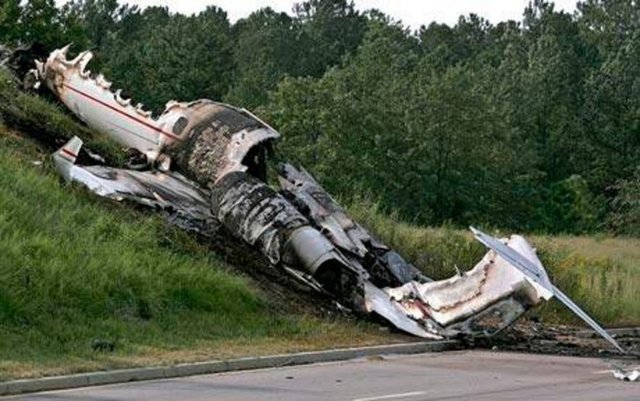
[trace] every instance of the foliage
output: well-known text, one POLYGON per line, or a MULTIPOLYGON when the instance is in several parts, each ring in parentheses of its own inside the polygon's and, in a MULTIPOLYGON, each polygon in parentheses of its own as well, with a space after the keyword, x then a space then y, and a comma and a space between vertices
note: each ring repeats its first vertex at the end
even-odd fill
POLYGON ((160 111, 168 100, 176 99, 221 98, 229 86, 230 71, 231 63, 220 60, 231 60, 230 28, 225 11, 215 7, 209 7, 198 15, 189 17, 180 15, 171 16, 165 8, 152 7, 138 13, 128 14, 122 22, 126 29, 115 32, 104 51, 109 55, 104 66, 104 73, 113 79, 116 87, 126 88, 127 92, 134 95, 135 100, 139 100, 147 104, 150 109, 160 111))
POLYGON ((245 19, 239 21, 233 28, 234 40, 236 44, 233 54, 233 60, 235 66, 233 84, 226 96, 226 100, 233 104, 237 104, 249 108, 254 108, 267 102, 269 91, 274 89, 287 73, 296 75, 301 67, 301 61, 297 56, 300 44, 298 39, 299 33, 299 27, 290 16, 284 13, 277 13, 267 8, 253 13, 245 19))
POLYGON ((635 236, 640 236, 640 168, 638 168, 632 177, 628 179, 618 181, 614 188, 618 191, 613 200, 613 210, 609 219, 609 223, 614 231, 617 233, 635 236))

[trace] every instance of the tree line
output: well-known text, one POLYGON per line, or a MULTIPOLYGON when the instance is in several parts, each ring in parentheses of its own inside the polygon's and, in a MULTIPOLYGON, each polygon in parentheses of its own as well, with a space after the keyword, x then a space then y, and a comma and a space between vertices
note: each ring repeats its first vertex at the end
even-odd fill
POLYGON ((76 50, 91 49, 98 55, 91 68, 101 72, 147 107, 160 112, 167 100, 209 98, 252 109, 283 134, 277 155, 304 165, 332 192, 342 197, 367 196, 407 220, 425 224, 481 224, 523 231, 555 233, 587 233, 605 230, 619 234, 640 235, 640 7, 637 0, 583 0, 573 14, 556 10, 552 2, 532 0, 519 20, 493 24, 473 14, 462 16, 454 26, 433 22, 414 31, 376 9, 360 13, 348 0, 309 0, 294 5, 291 16, 265 7, 232 24, 223 9, 211 6, 194 15, 181 15, 160 7, 141 9, 111 0, 73 0, 58 8, 53 0, 5 0, 0 7, 0 42, 8 44, 39 42, 52 49, 73 42, 76 50))

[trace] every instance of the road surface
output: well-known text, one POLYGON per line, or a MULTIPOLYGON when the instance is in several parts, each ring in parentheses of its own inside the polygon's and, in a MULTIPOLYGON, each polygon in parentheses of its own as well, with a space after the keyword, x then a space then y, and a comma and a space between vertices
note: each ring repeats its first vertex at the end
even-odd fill
POLYGON ((127 401, 150 400, 160 401, 243 400, 342 400, 355 401, 484 400, 491 401, 506 400, 531 401, 554 400, 575 400, 640 401, 640 383, 621 382, 613 378, 608 364, 599 359, 536 355, 482 351, 457 351, 407 356, 394 356, 344 362, 208 375, 164 380, 130 383, 10 397, 14 400, 53 400, 127 401))

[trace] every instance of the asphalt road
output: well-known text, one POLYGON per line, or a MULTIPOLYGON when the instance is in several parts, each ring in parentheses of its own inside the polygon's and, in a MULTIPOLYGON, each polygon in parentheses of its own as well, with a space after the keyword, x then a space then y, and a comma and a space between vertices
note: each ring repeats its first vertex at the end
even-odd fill
POLYGON ((407 356, 394 356, 364 360, 199 376, 174 379, 132 383, 35 394, 8 398, 16 400, 77 400, 100 401, 174 400, 187 401, 214 400, 337 400, 359 401, 398 400, 408 401, 431 400, 516 400, 520 401, 577 400, 640 401, 640 383, 628 383, 614 379, 608 364, 598 359, 523 354, 481 351, 457 351, 407 356))

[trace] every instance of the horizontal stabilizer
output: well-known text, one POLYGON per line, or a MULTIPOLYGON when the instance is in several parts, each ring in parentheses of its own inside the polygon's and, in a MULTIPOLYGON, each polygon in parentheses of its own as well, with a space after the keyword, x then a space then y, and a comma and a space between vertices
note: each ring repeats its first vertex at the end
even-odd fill
POLYGON ((60 157, 69 162, 75 163, 81 148, 82 148, 83 144, 82 140, 79 137, 75 136, 64 145, 64 146, 54 153, 54 157, 60 157))

